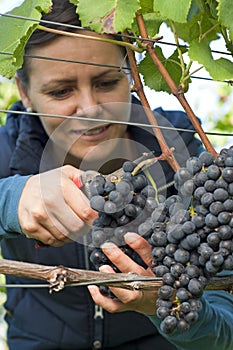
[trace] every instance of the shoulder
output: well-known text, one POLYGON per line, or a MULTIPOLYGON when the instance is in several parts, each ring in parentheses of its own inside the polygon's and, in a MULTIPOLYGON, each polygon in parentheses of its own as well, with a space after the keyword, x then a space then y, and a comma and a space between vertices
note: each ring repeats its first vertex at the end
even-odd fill
MULTIPOLYGON (((167 135, 172 139, 174 143, 177 138, 179 144, 180 144, 180 138, 182 138, 186 147, 187 147, 190 156, 195 156, 199 154, 204 151, 204 147, 202 143, 199 139, 195 137, 195 131, 194 127, 186 113, 182 111, 178 110, 164 110, 160 107, 161 108, 157 108, 153 111, 157 120, 160 125, 167 126, 171 126, 175 128, 168 131, 166 131, 167 135), (175 129, 177 129, 176 133, 175 129)), ((197 118, 197 119, 201 125, 201 119, 197 118)))
MULTIPOLYGON (((0 177, 3 177, 11 175, 10 168, 9 170, 9 165, 12 155, 13 152, 15 148, 16 142, 18 136, 19 122, 20 116, 16 115, 10 111, 9 112, 7 116, 6 123, 1 127, 0 128, 0 145, 1 143, 0 152, 0 177)), ((11 108, 12 111, 18 111, 23 110, 23 106, 21 102, 17 101, 11 108)))
MULTIPOLYGON (((160 107, 155 109, 154 110, 154 114, 157 115, 161 115, 169 121, 174 127, 192 130, 194 130, 194 128, 191 122, 186 113, 180 110, 164 110, 164 109, 160 107)), ((201 124, 201 120, 198 118, 197 118, 200 124, 201 124)))
POLYGON ((7 128, 6 126, 2 126, 0 129, 0 145, 1 143, 0 152, 0 178, 11 175, 10 168, 9 170, 9 165, 12 154, 12 149, 10 145, 11 144, 8 132, 7 133, 7 128))

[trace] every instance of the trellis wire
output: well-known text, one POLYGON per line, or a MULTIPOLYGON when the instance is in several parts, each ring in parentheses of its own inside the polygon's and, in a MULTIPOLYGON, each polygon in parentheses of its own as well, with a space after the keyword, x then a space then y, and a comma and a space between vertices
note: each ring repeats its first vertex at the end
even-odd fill
MULTIPOLYGON (((93 62, 88 62, 66 59, 58 58, 54 57, 42 56, 26 54, 25 53, 24 57, 28 58, 45 60, 62 62, 73 63, 88 65, 103 67, 129 71, 131 71, 131 67, 121 66, 117 66, 106 64, 100 64, 93 62)), ((230 85, 233 85, 233 80, 226 80, 222 81, 220 80, 215 80, 211 78, 191 75, 190 78, 193 79, 197 79, 215 82, 222 83, 226 83, 230 85)), ((8 52, 0 51, 0 55, 8 55, 12 56, 15 55, 11 52, 8 52)))
MULTIPOLYGON (((37 116, 43 117, 54 118, 67 119, 80 121, 97 122, 109 123, 116 124, 127 125, 146 128, 156 128, 164 130, 177 131, 181 132, 196 133, 196 132, 197 131, 188 129, 165 126, 156 126, 149 124, 139 123, 135 122, 114 120, 105 119, 93 118, 85 117, 71 116, 63 115, 49 114, 33 112, 19 111, 0 109, 0 113, 7 113, 9 112, 15 114, 24 114, 30 116, 37 116)), ((232 138, 233 134, 229 133, 228 133, 206 132, 205 133, 209 135, 220 136, 228 136, 232 138)))
MULTIPOLYGON (((23 20, 32 21, 39 23, 50 24, 59 26, 63 27, 65 26, 68 28, 79 30, 90 30, 79 26, 63 23, 44 20, 40 20, 33 18, 22 16, 14 15, 7 13, 0 13, 0 16, 10 17, 10 18, 23 20)), ((168 42, 161 41, 157 39, 146 38, 123 34, 113 34, 122 38, 125 37, 131 39, 142 41, 146 41, 153 42, 158 44, 174 46, 177 47, 177 44, 168 42)), ((99 66, 99 65, 99 64, 88 62, 75 61, 71 60, 67 60, 56 58, 37 56, 29 55, 25 55, 25 57, 53 60, 60 61, 77 63, 82 64, 87 64, 99 66)), ((211 49, 212 54, 213 53, 217 53, 223 55, 227 55, 231 56, 231 53, 211 49)), ((191 78, 216 81, 211 78, 199 77, 191 76, 191 78)), ((231 85, 233 84, 233 80, 225 80, 223 81, 217 81, 219 82, 226 83, 231 85)), ((0 54, 13 55, 13 53, 7 52, 0 52, 0 54)), ((110 67, 114 68, 118 68, 118 67, 106 65, 100 65, 100 66, 110 67)), ((119 67, 122 69, 126 69, 130 70, 130 68, 128 67, 119 67)), ((186 45, 179 45, 179 47, 189 47, 186 45)))
MULTIPOLYGON (((50 24, 59 26, 64 27, 64 26, 68 28, 88 31, 89 29, 91 32, 91 29, 80 27, 80 26, 63 23, 50 21, 40 19, 40 20, 33 18, 15 15, 14 15, 7 13, 0 13, 0 16, 10 17, 14 19, 19 19, 23 20, 32 21, 39 23, 50 24)), ((132 39, 142 41, 146 41, 163 44, 168 45, 176 46, 176 48, 178 44, 161 41, 157 39, 138 37, 139 36, 128 35, 120 33, 116 33, 115 36, 124 37, 130 39, 132 39)), ((226 55, 230 55, 231 57, 231 53, 211 49, 211 52, 226 55)), ((179 45, 179 47, 183 47, 187 48, 189 46, 185 45, 179 45)))
MULTIPOLYGON (((130 70, 130 67, 120 67, 111 65, 103 64, 99 64, 91 62, 87 62, 57 58, 48 57, 44 56, 28 55, 24 55, 24 57, 39 59, 51 60, 65 62, 81 64, 85 64, 97 66, 128 70, 130 70)), ((23 20, 34 21, 38 23, 41 23, 57 25, 62 27, 66 26, 67 28, 83 30, 84 28, 79 26, 62 23, 50 21, 42 20, 38 20, 34 18, 27 17, 14 15, 10 14, 0 14, 1 15, 6 17, 10 17, 14 19, 19 19, 23 20)), ((159 126, 155 126, 141 123, 125 122, 113 120, 112 119, 111 123, 118 124, 123 124, 141 127, 152 128, 157 128, 178 131, 183 132, 187 132, 196 133, 196 131, 187 129, 159 126)), ((15 111, 11 111, 11 113, 26 114, 33 116, 37 116, 39 115, 44 117, 70 119, 82 120, 94 122, 99 122, 99 119, 90 118, 84 117, 86 118, 71 116, 65 116, 46 114, 31 113, 15 111)), ((163 44, 167 45, 178 46, 174 43, 170 43, 156 40, 157 39, 151 39, 122 34, 117 34, 117 36, 129 38, 139 40, 145 40, 155 42, 158 44, 163 44)), ((226 133, 208 132, 204 132, 209 135, 220 136, 233 136, 232 134, 226 133)), ((211 78, 197 76, 192 76, 191 78, 211 81, 215 81, 211 78)), ((213 50, 211 51, 216 53, 230 55, 230 53, 213 50)), ((233 82, 232 80, 227 80, 223 81, 217 81, 224 83, 232 84, 233 82)), ((14 55, 10 52, 0 52, 0 54, 5 55, 14 55)), ((0 108, 0 112, 4 113, 8 113, 10 111, 1 109, 0 108)), ((109 122, 109 120, 100 120, 103 122, 109 122)), ((178 45, 181 46, 186 46, 184 45, 178 45)))

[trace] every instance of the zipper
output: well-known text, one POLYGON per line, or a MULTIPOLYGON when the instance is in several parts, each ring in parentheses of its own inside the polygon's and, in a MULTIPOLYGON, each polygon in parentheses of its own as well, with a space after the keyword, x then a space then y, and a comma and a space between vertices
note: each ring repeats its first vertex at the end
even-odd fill
MULTIPOLYGON (((104 312, 102 307, 96 304, 94 304, 94 312, 93 316, 94 330, 92 346, 92 349, 101 349, 103 344, 104 323, 104 312)), ((90 263, 88 250, 88 246, 87 237, 85 236, 84 235, 83 240, 84 258, 85 268, 90 271, 90 263)))
POLYGON ((101 318, 99 319, 104 319, 103 308, 100 306, 96 304, 95 303, 95 308, 94 319, 101 318))

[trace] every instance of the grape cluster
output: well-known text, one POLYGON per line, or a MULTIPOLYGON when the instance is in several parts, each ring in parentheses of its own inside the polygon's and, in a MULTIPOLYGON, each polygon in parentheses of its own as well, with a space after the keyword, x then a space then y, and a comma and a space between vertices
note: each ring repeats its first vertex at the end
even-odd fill
MULTIPOLYGON (((91 207, 98 211, 98 216, 93 225, 91 241, 90 258, 97 270, 103 264, 110 264, 117 271, 101 250, 100 246, 107 241, 111 241, 120 246, 123 251, 134 259, 138 258, 124 241, 125 233, 131 231, 136 232, 148 239, 152 246, 153 264, 152 269, 156 276, 161 278, 164 284, 158 289, 157 310, 157 315, 161 320, 160 328, 165 333, 171 333, 176 329, 182 332, 187 330, 193 322, 197 320, 202 307, 201 299, 207 280, 223 270, 233 270, 233 146, 228 149, 223 149, 215 159, 209 152, 202 152, 199 157, 192 157, 187 160, 186 166, 179 169, 174 176, 174 185, 177 193, 166 198, 150 185, 145 175, 140 171, 133 175, 132 173, 136 165, 132 162, 124 162, 123 167, 123 174, 121 178, 115 181, 108 181, 100 175, 90 182, 90 199, 91 207)), ((103 293, 107 294, 106 289, 102 289, 103 293)))
POLYGON ((222 150, 215 159, 210 153, 204 152, 198 157, 192 157, 187 160, 186 167, 180 168, 174 176, 175 184, 178 194, 165 199, 154 211, 151 216, 151 223, 153 231, 150 240, 153 247, 152 251, 154 264, 153 269, 157 277, 162 277, 163 284, 158 291, 159 297, 157 301, 157 314, 162 320, 160 327, 163 332, 170 333, 177 329, 181 331, 187 330, 193 322, 197 320, 202 306, 200 299, 208 279, 223 270, 233 270, 233 148, 222 150))
POLYGON ((123 172, 122 176, 118 179, 107 180, 104 176, 98 175, 89 183, 90 201, 90 206, 98 212, 98 217, 93 223, 91 235, 90 256, 90 260, 97 270, 102 265, 108 263, 117 271, 116 267, 112 265, 102 251, 100 247, 106 241, 114 242, 118 246, 128 255, 132 257, 133 252, 131 248, 125 243, 124 238, 125 233, 130 231, 142 233, 143 229, 143 224, 150 215, 156 205, 155 194, 155 190, 152 186, 148 184, 148 180, 141 170, 134 175, 132 173, 136 166, 135 162, 126 161, 122 168, 123 172))

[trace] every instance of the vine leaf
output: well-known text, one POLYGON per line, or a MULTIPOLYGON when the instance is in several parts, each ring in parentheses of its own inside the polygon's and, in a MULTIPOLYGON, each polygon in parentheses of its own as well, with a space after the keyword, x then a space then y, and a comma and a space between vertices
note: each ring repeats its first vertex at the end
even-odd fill
POLYGON ((215 60, 214 59, 211 53, 211 51, 208 40, 204 40, 200 42, 198 41, 194 41, 190 43, 189 53, 189 57, 193 60, 197 61, 199 64, 203 65, 213 79, 216 80, 222 81, 223 80, 231 80, 233 76, 233 62, 224 58, 222 58, 215 60))
MULTIPOLYGON (((153 38, 154 38, 159 35, 159 31, 160 27, 163 22, 159 13, 155 13, 151 12, 153 13, 147 13, 143 15, 144 21, 147 29, 148 37, 153 38)), ((137 23, 137 21, 135 20, 132 26, 132 30, 136 35, 140 36, 139 29, 137 23)))
MULTIPOLYGON (((27 42, 29 38, 38 25, 38 23, 31 21, 27 21, 19 19, 1 16, 0 19, 0 28, 7 28, 7 35, 4 29, 0 31, 0 52, 12 53, 9 55, 0 55, 0 64, 1 70, 0 74, 9 78, 10 78, 15 74, 16 70, 22 66, 23 61, 24 49, 27 42)), ((52 4, 52 0, 25 0, 22 4, 11 11, 10 14, 14 15, 27 17, 34 18, 38 21, 41 17, 41 11, 48 12, 52 4)))
POLYGON ((135 17, 135 14, 140 7, 140 4, 138 0, 110 0, 106 1, 98 0, 95 1, 95 6, 93 6, 93 0, 79 0, 77 8, 78 13, 83 26, 89 27, 93 30, 99 33, 116 33, 121 32, 132 27, 132 24, 135 17))
POLYGON ((229 35, 232 41, 233 41, 233 23, 232 19, 233 17, 233 13, 232 0, 219 0, 218 11, 219 20, 220 20, 223 25, 227 28, 229 28, 229 35))
POLYGON ((211 30, 215 25, 218 22, 200 13, 198 13, 193 16, 191 20, 184 25, 184 24, 179 23, 175 23, 176 32, 180 38, 189 43, 193 40, 197 39, 198 40, 204 34, 208 32, 208 34, 206 37, 209 41, 212 40, 216 40, 220 37, 219 36, 217 32, 217 28, 219 31, 219 27, 218 26, 215 30, 211 30))
MULTIPOLYGON (((144 59, 140 63, 138 67, 139 71, 143 76, 144 82, 149 88, 158 91, 162 91, 167 92, 171 95, 171 91, 163 78, 160 73, 155 66, 148 54, 146 54, 144 59)), ((179 62, 178 53, 176 49, 169 58, 165 58, 160 47, 156 47, 155 50, 158 56, 163 64, 164 65, 176 84, 179 85, 181 80, 182 72, 179 62)), ((186 49, 182 49, 183 51, 186 49)))
POLYGON ((172 7, 171 5, 171 1, 169 0, 162 0, 164 1, 158 0, 154 0, 154 9, 155 13, 156 11, 160 12, 162 17, 165 19, 169 19, 175 22, 184 23, 188 22, 187 21, 188 16, 190 8, 191 8, 192 0, 173 0, 172 3, 172 7))
POLYGON ((141 9, 137 12, 145 14, 148 13, 152 13, 153 11, 153 4, 154 0, 140 0, 141 9))

